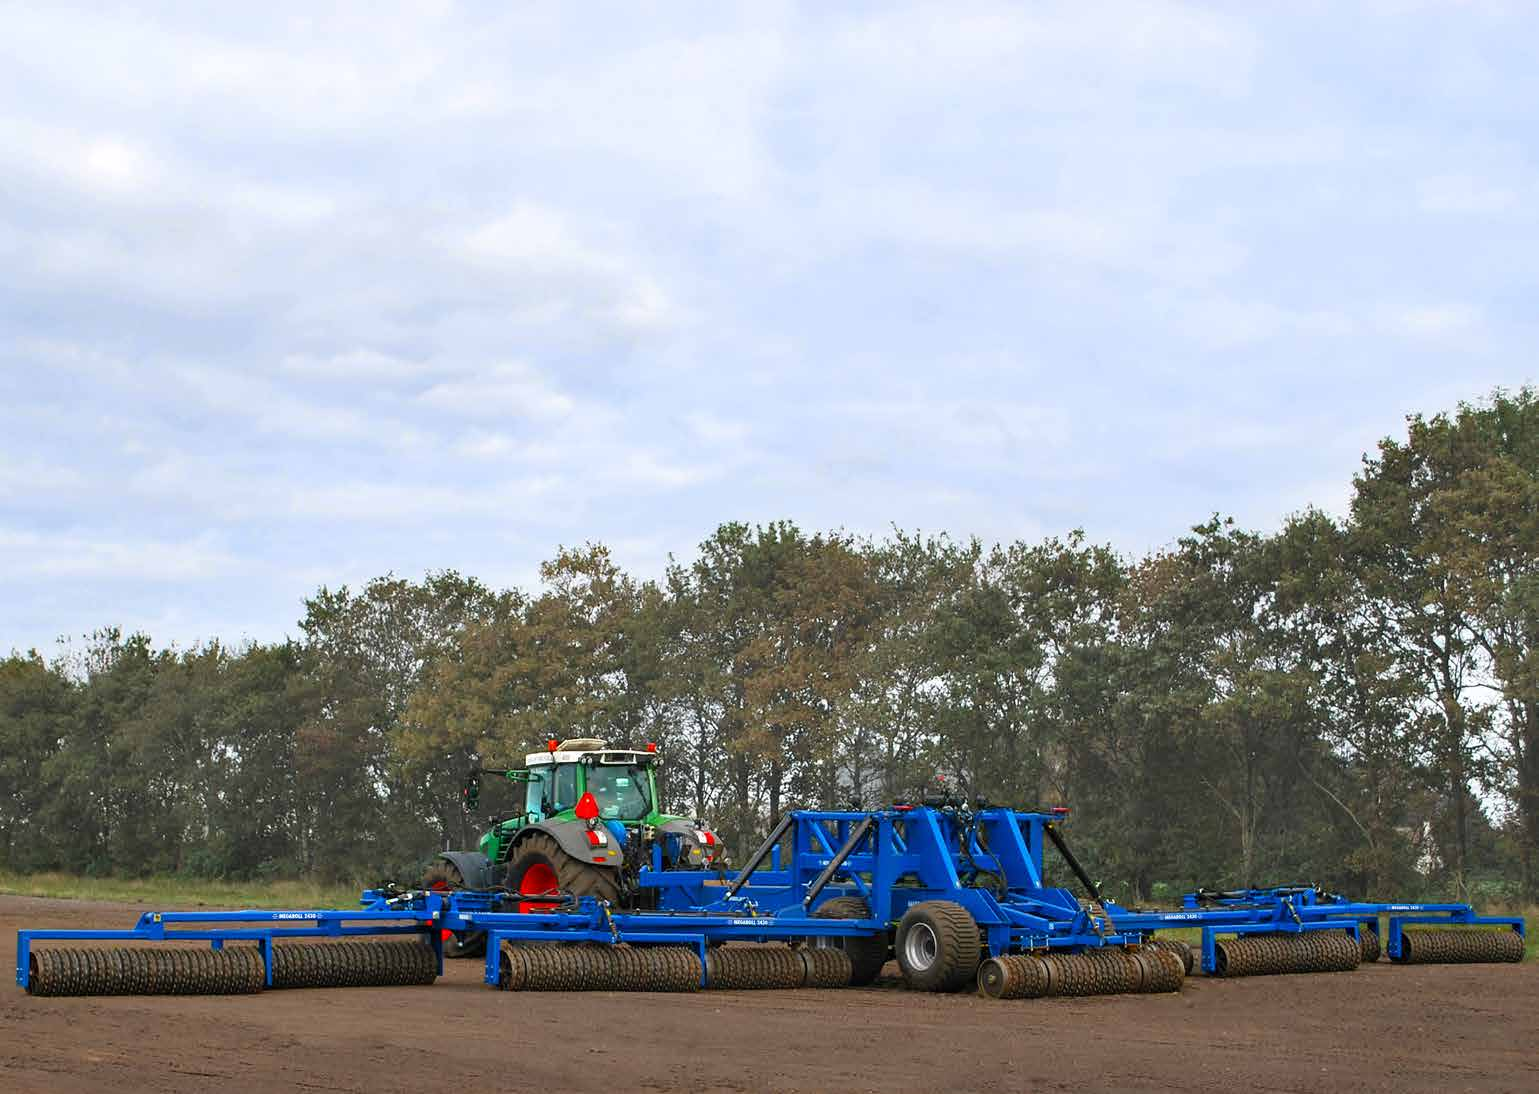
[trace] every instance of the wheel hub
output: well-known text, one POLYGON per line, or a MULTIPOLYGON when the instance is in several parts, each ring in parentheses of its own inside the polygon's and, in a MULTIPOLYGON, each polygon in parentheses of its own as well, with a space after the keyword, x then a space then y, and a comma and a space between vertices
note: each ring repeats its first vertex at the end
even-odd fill
POLYGON ((927 924, 920 921, 911 925, 904 938, 903 948, 906 965, 916 972, 927 970, 936 962, 938 953, 938 943, 934 930, 927 924))

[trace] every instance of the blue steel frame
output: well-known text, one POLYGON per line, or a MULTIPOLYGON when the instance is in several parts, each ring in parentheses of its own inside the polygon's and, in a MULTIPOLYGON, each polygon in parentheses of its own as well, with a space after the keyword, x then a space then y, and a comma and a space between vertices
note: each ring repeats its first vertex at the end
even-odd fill
POLYGON ((1197 892, 1184 895, 1184 911, 1156 913, 1120 913, 1114 917, 1119 924, 1134 928, 1148 924, 1152 916, 1167 925, 1202 928, 1202 967, 1205 972, 1213 972, 1215 936, 1319 930, 1350 930, 1356 938, 1364 928, 1378 932, 1380 917, 1387 918, 1388 927, 1384 942, 1385 953, 1394 960, 1402 955, 1402 927, 1416 924, 1507 927, 1526 937, 1526 923, 1521 916, 1479 916, 1470 905, 1457 903, 1361 902, 1306 887, 1240 890, 1205 901, 1197 892))
POLYGON ((684 944, 696 946, 703 958, 708 946, 728 941, 767 941, 887 935, 912 903, 946 899, 965 907, 982 930, 988 955, 1027 949, 1091 947, 1142 942, 1146 933, 1112 930, 1107 920, 1082 907, 1072 893, 1042 884, 1044 825, 1061 821, 1061 816, 996 808, 970 814, 915 806, 877 811, 795 811, 788 862, 772 857, 769 869, 757 870, 732 897, 725 897, 722 878, 700 871, 642 872, 642 885, 659 889, 660 911, 612 913, 586 900, 574 910, 517 913, 473 911, 445 924, 448 928, 487 930, 486 982, 496 984, 501 941, 581 941, 684 944), (821 919, 811 913, 835 896, 859 896, 871 911, 866 919, 821 919), (984 870, 1003 880, 1004 894, 964 884, 963 878, 984 870), (842 852, 845 856, 835 880, 814 894, 814 882, 842 852))
POLYGON ((441 972, 444 933, 485 929, 488 937, 485 979, 495 985, 502 941, 584 941, 695 946, 703 956, 709 946, 729 941, 821 940, 888 935, 912 903, 947 899, 965 908, 981 928, 986 954, 1142 944, 1164 929, 1201 928, 1203 969, 1213 972, 1215 936, 1359 928, 1389 915, 1388 953, 1399 957, 1402 926, 1414 923, 1506 925, 1523 934, 1524 920, 1516 917, 1480 917, 1463 904, 1357 903, 1300 889, 1248 890, 1203 908, 1193 900, 1181 911, 1132 911, 1111 903, 1083 903, 1069 890, 1046 884, 1043 856, 1045 829, 1063 822, 1061 814, 993 808, 973 813, 925 807, 873 811, 797 811, 792 814, 789 855, 770 854, 768 867, 754 871, 729 898, 724 877, 704 871, 643 869, 640 883, 657 891, 657 911, 617 912, 590 897, 535 912, 498 911, 501 893, 366 891, 359 910, 256 911, 146 913, 131 931, 18 931, 17 984, 26 987, 31 943, 36 940, 208 941, 216 950, 229 941, 257 941, 271 982, 275 939, 423 933, 434 946, 441 972), (812 913, 835 896, 859 896, 870 910, 866 919, 823 919, 812 913), (968 884, 979 872, 995 875, 991 887, 968 884))

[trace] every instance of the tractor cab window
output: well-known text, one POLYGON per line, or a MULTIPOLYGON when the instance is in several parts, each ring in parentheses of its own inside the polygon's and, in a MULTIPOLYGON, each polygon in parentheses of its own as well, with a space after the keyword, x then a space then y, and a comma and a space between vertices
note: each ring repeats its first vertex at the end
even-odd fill
POLYGON ((575 763, 566 763, 555 765, 546 765, 532 771, 526 806, 529 812, 539 815, 551 815, 573 807, 578 799, 575 763))
POLYGON ((639 820, 650 813, 649 783, 645 767, 639 765, 595 764, 587 769, 587 790, 595 797, 602 819, 639 820))

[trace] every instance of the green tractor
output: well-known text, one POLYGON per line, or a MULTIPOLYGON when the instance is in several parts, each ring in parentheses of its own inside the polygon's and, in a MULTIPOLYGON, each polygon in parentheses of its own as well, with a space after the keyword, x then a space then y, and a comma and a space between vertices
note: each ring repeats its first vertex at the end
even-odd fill
MULTIPOLYGON (((549 742, 546 752, 528 754, 523 769, 476 769, 468 774, 461 798, 467 814, 479 810, 483 777, 492 777, 516 795, 511 808, 492 815, 492 827, 480 838, 477 851, 442 851, 423 879, 423 888, 436 889, 504 890, 522 912, 553 907, 553 898, 594 896, 618 908, 647 908, 655 891, 638 885, 639 871, 652 866, 655 854, 664 869, 725 869, 724 847, 703 821, 660 813, 655 775, 656 747, 649 744, 645 750, 614 748, 593 737, 549 742)), ((484 953, 484 933, 445 939, 445 956, 470 957, 484 953)))

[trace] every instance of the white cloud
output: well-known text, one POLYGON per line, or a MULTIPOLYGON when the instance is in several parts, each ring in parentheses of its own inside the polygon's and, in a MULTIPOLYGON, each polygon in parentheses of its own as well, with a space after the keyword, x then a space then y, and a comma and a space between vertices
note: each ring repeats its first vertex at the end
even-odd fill
POLYGON ((601 473, 611 480, 655 489, 672 490, 702 483, 720 474, 721 469, 673 461, 649 450, 614 453, 620 459, 601 473))
POLYGON ((114 139, 101 139, 90 143, 84 150, 83 164, 86 177, 111 189, 141 190, 154 180, 154 172, 143 149, 114 139))
POLYGON ((420 435, 410 428, 396 429, 352 405, 329 404, 302 398, 261 376, 192 365, 177 365, 169 370, 170 377, 179 387, 182 394, 194 396, 205 411, 250 421, 258 430, 323 440, 339 438, 361 440, 373 439, 393 444, 411 442, 420 435))
POLYGON ((559 418, 571 413, 577 405, 574 399, 554 386, 529 364, 509 362, 435 384, 419 395, 419 402, 429 407, 463 417, 478 418, 559 418))
POLYGON ((576 239, 559 213, 525 202, 496 219, 460 234, 456 242, 469 257, 496 264, 588 267, 609 270, 617 264, 593 251, 576 239))
POLYGON ((253 564, 236 556, 217 533, 205 532, 186 540, 116 539, 78 532, 40 532, 0 527, 0 581, 14 582, 18 579, 97 579, 169 582, 202 581, 235 576, 250 570, 253 564))
POLYGON ((1479 317, 1473 309, 1463 305, 1449 304, 1445 305, 1407 308, 1390 313, 1385 319, 1386 329, 1407 337, 1433 339, 1468 331, 1477 325, 1479 317))
POLYGON ((1037 9, 1006 4, 968 3, 940 9, 921 4, 848 20, 836 41, 841 52, 893 77, 947 84, 979 79, 997 81, 1046 72, 1052 75, 1056 96, 1100 96, 1125 83, 1161 79, 1207 89, 1235 90, 1245 85, 1257 50, 1256 34, 1240 21, 1181 3, 1112 1, 1037 9), (1087 67, 1093 70, 1095 79, 1083 79, 1087 67))
POLYGON ((341 482, 294 488, 288 495, 287 510, 291 515, 335 521, 409 523, 427 518, 496 516, 503 519, 532 516, 534 503, 562 486, 559 476, 529 476, 515 481, 490 485, 453 486, 425 483, 341 482))
POLYGON ((396 382, 415 378, 430 370, 430 365, 366 348, 359 348, 325 356, 305 354, 288 354, 281 362, 281 369, 298 377, 321 380, 347 382, 396 382))
POLYGON ((20 498, 75 492, 89 485, 86 476, 76 468, 31 457, 21 457, 0 453, 0 497, 20 498))
POLYGON ((686 415, 685 420, 691 430, 700 440, 712 444, 728 446, 739 446, 748 439, 751 433, 751 427, 745 421, 728 419, 707 412, 695 412, 686 415))
POLYGON ((1230 350, 1279 338, 1338 339, 1350 337, 1360 330, 1362 324, 1350 311, 1331 309, 1294 309, 1266 301, 1244 300, 1216 297, 1177 301, 1169 307, 1174 327, 1193 341, 1218 349, 1230 350))
POLYGON ((524 300, 517 303, 527 321, 555 324, 584 311, 598 311, 624 329, 661 330, 679 318, 679 312, 667 290, 654 275, 639 271, 618 250, 598 247, 579 236, 562 212, 523 201, 496 218, 468 230, 437 234, 437 239, 453 256, 494 273, 518 277, 521 285, 531 278, 542 278, 539 304, 532 308, 524 300))
POLYGON ((32 574, 10 587, 8 630, 42 637, 115 617, 177 628, 269 618, 280 633, 308 585, 453 564, 493 580, 528 577, 557 542, 615 541, 646 567, 735 517, 884 531, 890 524, 989 536, 1085 529, 1134 547, 1164 543, 1213 508, 1257 518, 1345 489, 1362 437, 1306 410, 1311 401, 1376 408, 1373 430, 1534 376, 1521 307, 1536 276, 1527 152, 1536 110, 1514 23, 1413 10, 1362 15, 1374 62, 1289 9, 1102 0, 1086 3, 607 9, 601 17, 549 7, 406 3, 381 20, 376 4, 204 6, 122 14, 64 0, 9 11, 0 50, 0 335, 6 461, 0 467, 10 553, 87 576, 161 574, 140 603, 129 580, 104 597, 73 576, 32 574), (175 574, 210 574, 194 593, 176 589, 175 574))
POLYGON ((1499 214, 1512 209, 1517 202, 1517 196, 1511 189, 1498 182, 1466 174, 1450 174, 1423 179, 1417 186, 1418 202, 1423 210, 1436 213, 1473 214, 1499 214))
POLYGON ((486 460, 495 459, 509 455, 517 449, 517 444, 508 434, 478 430, 474 430, 456 442, 455 451, 459 454, 468 458, 486 460))

